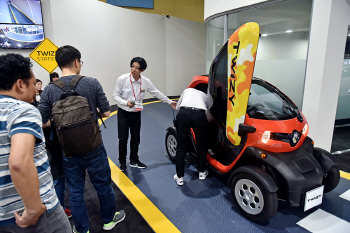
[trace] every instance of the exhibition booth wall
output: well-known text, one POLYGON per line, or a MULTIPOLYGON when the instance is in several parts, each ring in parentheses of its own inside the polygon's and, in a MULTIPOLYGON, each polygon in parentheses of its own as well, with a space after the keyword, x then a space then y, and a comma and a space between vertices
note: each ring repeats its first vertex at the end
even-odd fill
MULTIPOLYGON (((97 78, 102 85, 111 105, 115 104, 112 95, 117 77, 122 74, 130 72, 130 61, 133 57, 140 56, 146 59, 148 67, 143 74, 150 79, 157 88, 168 96, 180 95, 194 75, 206 73, 205 67, 206 43, 206 24, 173 17, 168 19, 164 16, 144 13, 113 6, 96 0, 49 0, 42 2, 42 7, 44 22, 45 36, 58 46, 71 45, 80 50, 84 63, 81 74, 97 78)), ((41 67, 34 62, 33 70, 36 77, 42 80, 44 85, 48 84, 50 75, 41 67)), ((32 50, 0 50, 0 54, 12 52, 28 56, 32 50)), ((153 97, 147 93, 146 98, 153 97)), ((61 74, 57 67, 56 71, 61 74)))

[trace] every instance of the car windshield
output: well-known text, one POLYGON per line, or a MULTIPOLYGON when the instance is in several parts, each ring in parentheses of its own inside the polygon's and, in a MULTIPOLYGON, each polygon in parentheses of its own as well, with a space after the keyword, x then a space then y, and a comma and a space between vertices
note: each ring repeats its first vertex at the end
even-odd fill
POLYGON ((253 79, 251 87, 249 99, 247 108, 247 112, 250 118, 270 120, 283 120, 292 119, 301 115, 298 109, 291 100, 276 88, 262 80, 253 79))

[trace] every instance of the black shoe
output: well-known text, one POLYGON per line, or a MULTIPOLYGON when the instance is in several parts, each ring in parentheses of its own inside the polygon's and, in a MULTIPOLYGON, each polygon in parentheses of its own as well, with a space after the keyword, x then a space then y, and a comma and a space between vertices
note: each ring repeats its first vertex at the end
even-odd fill
POLYGON ((145 168, 147 168, 147 166, 141 162, 139 161, 135 161, 137 162, 132 162, 130 163, 130 167, 145 168))
POLYGON ((121 163, 120 168, 120 170, 124 172, 128 170, 127 169, 126 163, 121 163))

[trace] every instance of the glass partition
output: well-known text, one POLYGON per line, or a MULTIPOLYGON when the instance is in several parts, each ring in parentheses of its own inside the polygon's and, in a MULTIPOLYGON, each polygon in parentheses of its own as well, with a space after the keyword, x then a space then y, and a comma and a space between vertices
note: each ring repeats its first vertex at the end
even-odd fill
MULTIPOLYGON (((332 141, 331 152, 336 152, 338 153, 342 151, 344 152, 350 150, 349 138, 350 136, 350 112, 349 108, 350 96, 350 55, 349 58, 345 58, 343 63, 343 67, 341 80, 338 101, 337 108, 335 126, 332 141)), ((349 33, 350 36, 350 30, 349 33)))
MULTIPOLYGON (((350 26, 348 26, 348 32, 343 63, 342 73, 339 92, 337 107, 335 124, 335 128, 333 134, 332 142, 331 151, 337 153, 346 152, 350 151, 349 136, 350 138, 350 110, 349 106, 350 98, 350 26)), ((349 155, 344 154, 344 158, 349 155)))
POLYGON ((221 16, 211 20, 207 23, 207 46, 206 69, 208 74, 209 70, 209 69, 213 59, 217 54, 226 41, 224 41, 224 30, 225 16, 221 16))
MULTIPOLYGON (((301 109, 303 96, 305 73, 309 34, 312 4, 312 0, 288 0, 262 6, 255 6, 254 8, 234 13, 228 14, 227 33, 228 38, 239 27, 248 22, 255 22, 259 24, 261 34, 258 47, 254 76, 265 80, 276 86, 290 98, 301 109)), ((212 60, 222 45, 220 40, 224 37, 224 15, 206 22, 208 26, 207 57, 207 67, 208 71, 212 60), (218 38, 216 44, 213 37, 218 38)))
MULTIPOLYGON (((349 101, 350 103, 350 55, 349 58, 344 58, 342 72, 340 87, 338 100, 336 116, 336 120, 343 120, 343 121, 347 120, 348 125, 349 124, 350 114, 349 101)), ((350 29, 348 34, 350 35, 350 29)), ((350 36, 348 36, 349 38, 349 42, 350 40, 350 36)))

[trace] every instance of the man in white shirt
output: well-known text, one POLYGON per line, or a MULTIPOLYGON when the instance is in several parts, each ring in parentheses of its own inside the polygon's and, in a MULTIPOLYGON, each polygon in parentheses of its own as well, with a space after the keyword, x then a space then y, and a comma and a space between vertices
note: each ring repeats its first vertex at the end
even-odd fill
POLYGON ((117 79, 116 85, 113 93, 113 97, 117 104, 118 108, 118 127, 119 149, 119 156, 120 168, 123 172, 127 170, 126 164, 128 135, 130 130, 131 139, 130 142, 130 167, 147 168, 146 165, 139 161, 138 150, 140 142, 141 116, 141 112, 143 109, 143 100, 146 92, 150 93, 155 97, 164 102, 169 104, 175 109, 177 102, 172 101, 155 87, 150 80, 141 74, 147 67, 146 61, 140 57, 135 57, 130 61, 131 72, 120 76, 117 79))
POLYGON ((207 84, 200 84, 195 88, 199 89, 189 88, 185 89, 178 102, 176 109, 179 111, 176 117, 177 142, 176 155, 176 173, 174 177, 175 182, 179 185, 183 185, 184 181, 183 180, 184 175, 185 159, 189 141, 188 136, 192 127, 196 138, 197 160, 197 169, 199 172, 199 179, 204 180, 208 174, 208 172, 205 168, 206 164, 206 141, 207 121, 206 112, 209 106, 206 92, 207 88, 207 84))

